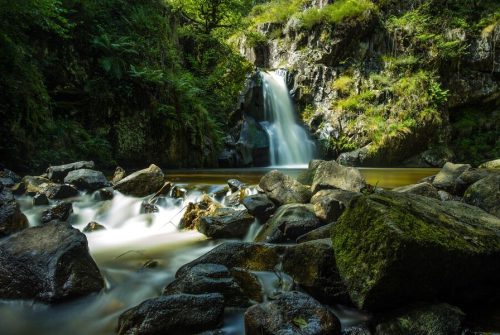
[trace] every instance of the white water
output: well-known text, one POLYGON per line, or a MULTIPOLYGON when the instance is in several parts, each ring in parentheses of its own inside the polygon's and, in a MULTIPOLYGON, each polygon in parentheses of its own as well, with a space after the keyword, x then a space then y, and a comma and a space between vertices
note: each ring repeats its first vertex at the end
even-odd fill
POLYGON ((262 72, 261 75, 263 83, 264 97, 264 113, 266 121, 261 122, 261 124, 269 136, 271 165, 275 166, 292 165, 303 165, 308 163, 313 157, 315 150, 315 145, 304 128, 297 123, 295 110, 282 72, 262 72))

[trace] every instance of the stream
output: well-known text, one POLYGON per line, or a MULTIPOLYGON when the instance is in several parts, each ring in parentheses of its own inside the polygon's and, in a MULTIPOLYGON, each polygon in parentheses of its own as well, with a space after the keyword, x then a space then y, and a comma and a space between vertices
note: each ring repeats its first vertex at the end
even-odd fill
MULTIPOLYGON (((270 168, 253 169, 165 171, 168 178, 186 194, 183 198, 161 197, 156 204, 159 209, 158 213, 140 214, 141 203, 145 198, 128 197, 116 192, 112 200, 97 202, 92 194, 82 194, 72 200, 74 211, 70 219, 72 225, 81 230, 91 221, 96 221, 105 226, 108 230, 87 233, 90 251, 107 282, 104 292, 69 303, 53 306, 49 306, 31 301, 0 301, 1 334, 7 335, 32 334, 50 335, 63 334, 113 334, 120 314, 125 310, 138 304, 146 299, 160 295, 164 287, 173 280, 178 268, 204 254, 224 241, 207 239, 204 235, 193 231, 179 231, 177 227, 187 204, 196 201, 203 195, 223 190, 228 179, 235 178, 249 185, 255 185, 270 168)), ((388 188, 414 183, 423 178, 436 173, 438 169, 393 169, 365 168, 360 170, 370 184, 388 188)), ((227 309, 223 326, 224 334, 244 334, 243 309, 227 309)), ((349 308, 337 306, 332 310, 340 319, 344 327, 356 324, 366 320, 368 316, 349 308)), ((18 201, 32 226, 39 224, 41 212, 49 206, 32 207, 32 197, 18 197, 18 201)), ((275 287, 279 279, 272 273, 258 273, 266 292, 291 286, 291 280, 285 278, 283 287, 275 287)), ((305 167, 280 169, 291 176, 297 176, 305 167)), ((250 241, 259 229, 255 223, 246 238, 250 241)), ((247 193, 256 193, 255 189, 249 186, 247 193)), ((226 198, 222 195, 219 199, 223 205, 226 198)))

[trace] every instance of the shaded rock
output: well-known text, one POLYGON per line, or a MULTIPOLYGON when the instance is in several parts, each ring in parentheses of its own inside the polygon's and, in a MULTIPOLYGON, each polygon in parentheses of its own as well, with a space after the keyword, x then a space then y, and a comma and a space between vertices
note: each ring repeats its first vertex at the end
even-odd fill
POLYGON ((118 166, 115 170, 113 175, 111 183, 114 185, 116 184, 126 177, 126 171, 122 168, 118 166))
POLYGON ((330 238, 331 234, 331 229, 335 223, 336 222, 332 222, 330 223, 325 225, 311 231, 305 234, 298 237, 296 241, 298 242, 296 243, 302 243, 310 241, 328 238, 330 238))
POLYGON ((236 210, 229 208, 216 208, 214 211, 206 215, 201 216, 199 224, 197 227, 198 231, 209 237, 216 238, 243 238, 246 234, 250 226, 254 220, 253 216, 249 215, 246 210, 236 210))
POLYGON ((249 213, 256 217, 263 222, 267 221, 268 218, 275 212, 276 208, 275 204, 264 194, 258 194, 254 195, 248 196, 243 199, 243 205, 248 209, 249 213))
POLYGON ((225 197, 223 204, 229 207, 239 207, 239 206, 244 198, 245 198, 245 191, 243 190, 239 190, 225 197))
POLYGON ((280 261, 280 254, 284 249, 279 246, 258 243, 240 242, 225 242, 202 256, 182 266, 176 273, 176 278, 184 276, 187 271, 196 265, 210 263, 223 265, 230 269, 237 267, 250 270, 261 271, 272 271, 280 261))
POLYGON ((337 161, 338 163, 345 166, 365 166, 373 161, 377 161, 377 157, 371 157, 374 155, 370 153, 370 145, 368 145, 349 152, 342 153, 338 156, 337 161))
POLYGON ((10 170, 3 168, 0 167, 0 184, 3 186, 8 187, 12 187, 17 183, 21 182, 21 177, 14 172, 10 170))
POLYGON ((227 183, 229 187, 232 192, 235 192, 242 189, 245 185, 246 186, 244 183, 236 179, 229 179, 227 182, 227 183))
POLYGON ((264 292, 262 286, 258 277, 253 273, 246 269, 235 267, 230 270, 232 276, 245 293, 249 299, 259 303, 263 301, 264 292))
POLYGON ((117 333, 121 335, 144 334, 142 335, 165 334, 173 335, 194 334, 206 330, 216 328, 222 321, 224 309, 224 299, 221 294, 213 293, 199 295, 179 294, 164 296, 146 300, 139 305, 128 310, 121 314, 118 322, 117 333))
POLYGON ((481 169, 471 169, 466 171, 459 176, 456 180, 454 188, 454 194, 461 195, 462 197, 468 187, 480 180, 489 176, 494 175, 500 175, 500 171, 496 172, 491 171, 493 170, 481 169))
POLYGON ((0 238, 7 236, 22 230, 28 227, 29 223, 27 217, 21 212, 18 204, 15 200, 13 195, 9 189, 3 188, 0 192, 0 238))
POLYGON ((420 195, 436 199, 441 200, 441 198, 439 194, 437 189, 429 183, 425 182, 421 183, 415 184, 394 188, 393 191, 403 193, 407 193, 420 195))
POLYGON ((207 195, 203 195, 201 199, 196 203, 189 203, 180 222, 179 229, 195 229, 199 226, 201 217, 205 215, 209 215, 211 213, 216 209, 221 207, 221 205, 215 202, 207 195))
POLYGON ((444 190, 448 192, 453 192, 457 178, 463 173, 472 167, 468 164, 455 164, 447 162, 440 171, 435 177, 433 181, 433 186, 439 189, 444 190))
POLYGON ((45 210, 42 214, 41 223, 44 224, 55 220, 58 221, 67 221, 69 217, 73 212, 73 207, 71 203, 67 202, 62 202, 58 204, 49 209, 45 210))
POLYGON ((223 200, 224 198, 228 193, 230 191, 229 186, 225 185, 221 187, 219 187, 221 188, 216 190, 210 195, 213 196, 219 202, 223 200))
POLYGON ((245 334, 250 335, 300 334, 315 335, 331 335, 340 334, 340 322, 329 310, 314 299, 305 294, 298 292, 288 292, 277 296, 275 300, 263 303, 250 307, 245 314, 245 334))
POLYGON ((367 325, 358 325, 356 326, 348 327, 347 329, 343 330, 341 334, 344 335, 372 335, 372 333, 367 325))
POLYGON ((441 201, 458 201, 461 199, 458 197, 454 196, 446 191, 440 190, 438 192, 439 197, 441 201))
POLYGON ((319 164, 316 170, 311 187, 313 194, 314 194, 323 189, 340 189, 355 192, 359 192, 366 187, 366 182, 364 178, 357 169, 343 166, 334 161, 326 161, 319 164))
POLYGON ((97 231, 106 230, 106 228, 102 225, 96 222, 92 221, 93 222, 89 222, 84 228, 83 231, 84 233, 88 233, 97 231))
POLYGON ((114 189, 124 194, 133 196, 140 197, 146 196, 154 193, 161 188, 164 182, 164 175, 162 171, 158 166, 151 164, 148 168, 135 172, 118 182, 114 187, 114 189))
POLYGON ((64 179, 64 182, 70 184, 75 185, 79 189, 94 191, 111 185, 107 179, 102 172, 88 169, 81 169, 77 170, 70 171, 64 179))
POLYGON ((37 193, 33 198, 33 206, 42 206, 47 205, 49 204, 49 200, 47 196, 43 193, 37 193))
POLYGON ((471 205, 476 206, 486 211, 495 216, 500 217, 500 175, 492 175, 478 181, 470 186, 466 191, 463 198, 463 201, 471 205))
POLYGON ((56 166, 52 166, 47 169, 47 178, 53 182, 62 183, 65 178, 70 171, 84 169, 94 169, 94 161, 80 161, 68 164, 56 166))
POLYGON ((227 306, 233 306, 242 307, 251 305, 248 295, 243 290, 232 276, 227 267, 219 264, 199 264, 184 272, 183 276, 177 278, 164 289, 163 295, 167 295, 181 293, 194 294, 215 293, 219 293, 224 296, 224 300, 227 306))
POLYGON ((45 189, 45 193, 49 199, 65 199, 73 197, 80 195, 79 194, 78 190, 74 187, 68 184, 49 184, 45 189))
POLYGON ((458 308, 447 304, 442 303, 433 305, 420 305, 407 308, 393 312, 383 317, 383 321, 376 326, 376 335, 425 335, 429 334, 436 335, 461 335, 462 325, 466 315, 458 308))
POLYGON ((114 196, 114 192, 112 187, 104 187, 106 188, 102 188, 96 191, 93 195, 94 200, 99 201, 101 201, 112 200, 114 196))
POLYGON ((160 212, 157 206, 153 204, 146 202, 142 202, 141 205, 140 210, 140 214, 147 214, 160 212))
POLYGON ((277 170, 273 170, 262 177, 260 181, 259 185, 269 198, 277 204, 279 205, 295 203, 308 203, 311 197, 311 193, 308 187, 300 183, 291 177, 288 176, 277 170))
POLYGON ((489 161, 484 163, 479 166, 479 168, 490 169, 500 169, 500 159, 496 159, 496 160, 489 161))
POLYGON ((313 205, 293 204, 281 206, 270 220, 264 225, 256 236, 255 241, 260 242, 277 243, 290 242, 294 242, 298 237, 319 227, 322 225, 314 213, 313 205))
POLYGON ((311 185, 318 166, 322 163, 326 161, 323 160, 311 160, 308 165, 308 169, 300 172, 298 176, 297 177, 297 181, 305 185, 311 185))
POLYGON ((351 298, 358 308, 373 310, 392 308, 398 305, 412 301, 430 299, 438 296, 465 303, 472 303, 476 298, 485 303, 489 299, 497 299, 494 289, 489 286, 500 279, 500 220, 475 207, 452 201, 444 203, 423 196, 385 191, 379 191, 371 195, 356 197, 332 229, 332 239, 338 270, 347 287, 351 298), (470 294, 471 288, 475 289, 474 296, 470 294))
POLYGON ((317 217, 325 223, 329 223, 338 219, 343 212, 346 207, 354 196, 358 195, 359 193, 342 190, 338 189, 332 190, 322 190, 318 192, 312 197, 311 202, 314 207, 314 212, 317 217))
POLYGON ((76 298, 100 291, 104 286, 104 281, 97 266, 89 254, 87 240, 83 233, 63 223, 53 222, 42 226, 29 228, 0 241, 0 298, 5 299, 33 299, 49 303, 63 301, 76 298))
POLYGON ((180 187, 176 185, 172 188, 172 192, 171 193, 172 197, 177 198, 183 198, 186 196, 187 192, 188 191, 184 188, 180 187))
POLYGON ((311 241, 288 247, 283 256, 283 271, 291 276, 298 285, 305 291, 317 299, 326 303, 338 302, 346 304, 350 303, 349 295, 347 293, 347 289, 340 276, 337 269, 331 240, 331 238, 311 241))

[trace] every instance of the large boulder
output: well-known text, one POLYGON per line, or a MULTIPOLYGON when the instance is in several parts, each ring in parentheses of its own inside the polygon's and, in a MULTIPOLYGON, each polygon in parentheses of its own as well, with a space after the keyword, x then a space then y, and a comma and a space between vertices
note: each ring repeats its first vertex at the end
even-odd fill
POLYGON ((435 177, 433 181, 433 186, 439 189, 441 189, 451 193, 454 191, 455 184, 458 177, 463 173, 472 167, 468 164, 455 164, 447 162, 435 177))
POLYGON ((311 193, 308 187, 300 183, 293 178, 284 174, 277 170, 273 170, 262 177, 259 184, 261 188, 272 201, 279 205, 295 203, 308 203, 311 197, 311 193))
POLYGON ((128 310, 121 314, 118 322, 117 333, 120 335, 134 335, 138 334, 145 335, 167 334, 172 335, 184 335, 195 334, 205 330, 214 329, 222 322, 224 309, 224 300, 223 295, 216 293, 197 295, 179 294, 164 296, 146 300, 139 305, 128 310))
POLYGON ((500 218, 500 174, 498 175, 492 175, 478 181, 470 186, 466 191, 463 198, 464 202, 465 202, 471 205, 476 206, 500 218))
POLYGON ((75 186, 80 189, 91 191, 94 191, 106 187, 111 186, 111 183, 107 179, 102 172, 89 169, 81 169, 77 170, 70 171, 64 179, 64 182, 75 186))
POLYGON ((44 194, 50 199, 54 199, 56 200, 61 199, 65 199, 78 196, 79 194, 78 190, 74 187, 72 185, 66 184, 50 184, 45 187, 44 194))
POLYGON ((151 164, 148 168, 135 172, 121 180, 114 185, 114 189, 124 194, 139 197, 143 197, 154 193, 162 187, 164 183, 164 175, 162 171, 158 166, 151 164))
POLYGON ((432 305, 418 305, 406 307, 403 309, 397 310, 383 316, 376 327, 375 335, 411 335, 420 334, 425 335, 429 334, 436 335, 460 335, 462 330, 462 324, 465 318, 465 314, 458 308, 444 303, 432 305))
POLYGON ((351 200, 353 198, 360 193, 355 192, 347 191, 339 189, 333 189, 331 190, 322 190, 318 192, 312 197, 311 202, 314 207, 314 213, 322 222, 329 223, 338 219, 345 209, 351 200))
POLYGON ((407 193, 420 195, 440 200, 441 199, 437 189, 431 184, 427 182, 420 182, 422 183, 408 185, 399 187, 393 189, 393 191, 403 193, 407 193))
POLYGON ((47 169, 47 175, 49 180, 59 183, 62 182, 70 171, 82 169, 94 169, 94 161, 80 161, 68 164, 56 166, 52 166, 47 169))
MULTIPOLYGON (((166 295, 182 293, 192 294, 219 293, 224 295, 224 299, 227 306, 234 306, 239 307, 251 305, 250 297, 254 296, 256 292, 245 292, 236 279, 232 275, 226 266, 218 264, 213 264, 208 263, 204 264, 199 264, 191 268, 165 287, 163 294, 166 295)), ((260 286, 256 291, 261 292, 260 286)))
POLYGON ((214 212, 216 209, 222 206, 207 195, 203 195, 199 201, 195 203, 190 202, 187 206, 182 218, 180 222, 179 228, 184 229, 196 229, 200 225, 200 221, 203 216, 207 216, 214 212))
POLYGON ((320 227, 322 224, 314 213, 314 209, 312 205, 294 204, 282 205, 270 220, 266 222, 257 235, 254 241, 261 242, 275 243, 294 242, 300 236, 315 229, 320 227))
POLYGON ((374 194, 356 197, 332 229, 332 241, 339 273, 346 284, 352 301, 361 309, 375 310, 391 308, 410 301, 432 299, 438 296, 466 303, 473 303, 476 298, 486 304, 486 299, 496 299, 497 285, 500 278, 500 223, 499 219, 473 206, 453 201, 443 203, 423 196, 385 191, 378 191, 374 194))
POLYGON ((270 216, 275 212, 276 208, 275 204, 264 194, 258 194, 245 197, 242 202, 245 207, 250 213, 263 222, 267 221, 270 216))
POLYGON ((20 211, 19 204, 15 200, 13 195, 10 190, 2 187, 2 189, 0 192, 0 238, 4 237, 27 228, 29 224, 27 217, 20 211))
POLYGON ((0 299, 32 299, 48 303, 59 302, 80 297, 100 291, 104 286, 104 281, 96 264, 89 254, 87 240, 84 234, 64 223, 53 222, 39 227, 29 228, 8 237, 0 242, 0 299))
POLYGON ((217 208, 209 215, 201 217, 199 224, 197 227, 198 231, 209 237, 216 238, 242 238, 247 234, 248 230, 254 219, 246 210, 237 210, 229 208, 217 208))
POLYGON ((318 167, 321 163, 326 162, 323 160, 311 160, 308 165, 308 169, 301 171, 297 177, 297 181, 305 185, 311 185, 313 181, 314 177, 315 174, 318 167))
POLYGON ((13 192, 18 195, 22 194, 26 194, 32 196, 38 193, 44 193, 47 186, 53 183, 49 179, 39 176, 24 176, 20 183, 13 187, 13 192))
POLYGON ((41 223, 44 224, 53 221, 67 221, 73 212, 73 208, 72 203, 68 202, 61 202, 56 205, 42 212, 41 223))
POLYGON ((340 323, 335 315, 313 298, 303 293, 293 291, 281 294, 274 300, 252 306, 245 312, 245 335, 301 334, 314 335, 339 335, 341 330, 340 323))
POLYGON ((500 169, 500 159, 496 159, 496 160, 489 161, 484 163, 479 166, 479 168, 490 169, 500 169))
POLYGON ((456 179, 454 189, 454 193, 462 197, 468 187, 482 179, 487 177, 496 175, 500 176, 500 170, 476 169, 470 169, 463 173, 456 179))
POLYGON ((326 161, 321 163, 320 163, 316 169, 311 187, 313 194, 323 189, 340 189, 355 192, 359 192, 366 187, 366 182, 364 178, 361 174, 358 169, 350 167, 343 166, 334 161, 326 161))

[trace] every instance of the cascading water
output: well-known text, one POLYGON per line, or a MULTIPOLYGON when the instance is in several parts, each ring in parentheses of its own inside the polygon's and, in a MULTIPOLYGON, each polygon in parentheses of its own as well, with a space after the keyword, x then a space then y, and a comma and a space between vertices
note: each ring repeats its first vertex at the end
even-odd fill
POLYGON ((264 104, 264 115, 266 121, 262 121, 261 124, 269 136, 271 165, 303 165, 308 163, 313 157, 315 150, 315 145, 304 128, 297 123, 295 111, 284 77, 285 74, 281 71, 276 71, 272 72, 261 72, 261 76, 263 84, 264 104))

